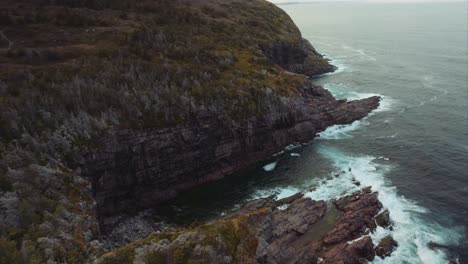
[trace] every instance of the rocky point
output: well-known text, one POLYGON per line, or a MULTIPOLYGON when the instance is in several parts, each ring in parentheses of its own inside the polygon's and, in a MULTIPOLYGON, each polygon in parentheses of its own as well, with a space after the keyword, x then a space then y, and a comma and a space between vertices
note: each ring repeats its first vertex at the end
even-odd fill
POLYGON ((201 226, 183 230, 155 233, 142 240, 129 244, 103 256, 101 260, 105 263, 146 263, 154 260, 161 261, 155 263, 176 263, 181 259, 187 263, 333 263, 349 264, 366 263, 377 257, 389 256, 396 244, 391 237, 386 237, 376 246, 370 236, 376 227, 376 218, 383 207, 377 198, 377 194, 367 187, 357 192, 339 199, 331 203, 313 200, 299 193, 285 199, 277 200, 273 196, 247 202, 239 209, 229 215, 201 226))

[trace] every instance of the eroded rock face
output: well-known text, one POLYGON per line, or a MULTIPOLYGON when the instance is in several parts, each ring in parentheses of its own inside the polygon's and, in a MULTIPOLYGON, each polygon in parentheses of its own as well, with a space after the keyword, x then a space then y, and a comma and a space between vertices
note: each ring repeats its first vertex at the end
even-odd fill
POLYGON ((264 210, 262 214, 256 214, 249 218, 249 225, 257 230, 254 235, 258 240, 258 245, 256 253, 256 263, 314 263, 320 259, 327 263, 363 263, 374 258, 374 246, 368 234, 368 230, 373 227, 372 223, 375 221, 375 217, 382 207, 377 198, 377 193, 370 192, 370 188, 366 188, 349 196, 344 197, 329 205, 322 201, 314 201, 309 198, 304 198, 302 192, 275 202, 273 197, 255 200, 249 202, 236 212, 240 215, 249 214, 249 212, 264 210), (338 216, 333 215, 332 226, 321 225, 331 210, 336 208, 339 212, 338 216))
POLYGON ((322 55, 317 52, 307 40, 303 39, 303 41, 294 45, 290 43, 279 42, 261 46, 262 52, 274 62, 289 71, 303 74, 311 76, 322 74, 329 72, 333 72, 336 68, 325 61, 322 55))
POLYGON ((323 263, 328 264, 348 264, 365 263, 374 259, 373 246, 372 239, 368 236, 364 236, 364 237, 356 241, 349 244, 347 243, 341 243, 334 247, 330 250, 325 253, 323 263))
POLYGON ((361 191, 337 200, 334 204, 343 214, 333 230, 327 234, 324 239, 324 243, 329 244, 334 244, 359 238, 361 236, 371 230, 375 229, 375 215, 379 212, 382 207, 381 203, 377 200, 377 193, 371 192, 370 188, 366 188, 361 191))
POLYGON ((379 105, 379 96, 366 99, 348 102, 335 100, 331 94, 323 88, 310 84, 302 90, 303 98, 301 103, 297 105, 296 110, 285 113, 273 113, 264 118, 254 118, 238 124, 226 123, 222 120, 209 116, 204 117, 200 116, 188 126, 163 129, 155 129, 140 131, 119 131, 103 139, 101 143, 103 147, 101 151, 85 155, 81 167, 82 173, 93 181, 93 190, 97 205, 98 215, 106 217, 118 213, 131 211, 153 206, 163 201, 173 198, 180 192, 210 181, 216 180, 264 159, 282 150, 288 145, 295 142, 306 142, 312 139, 316 133, 333 124, 347 124, 364 117, 379 105))
POLYGON ((314 201, 309 198, 300 198, 291 203, 285 210, 274 209, 270 214, 266 214, 261 221, 253 219, 252 224, 257 230, 256 236, 259 242, 259 246, 257 247, 256 258, 258 263, 297 263, 305 259, 311 259, 307 254, 307 250, 310 245, 307 240, 303 239, 312 225, 318 222, 324 215, 327 208, 325 202, 321 201, 314 201))

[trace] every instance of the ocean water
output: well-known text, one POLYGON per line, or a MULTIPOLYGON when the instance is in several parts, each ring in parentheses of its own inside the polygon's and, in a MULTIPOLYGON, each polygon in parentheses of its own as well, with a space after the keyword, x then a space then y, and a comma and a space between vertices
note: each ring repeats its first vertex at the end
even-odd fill
POLYGON ((468 226, 468 3, 322 3, 279 5, 287 12, 318 51, 325 54, 339 68, 336 72, 315 78, 315 82, 327 88, 338 98, 356 99, 376 95, 384 97, 381 106, 366 118, 350 125, 329 127, 313 143, 292 145, 267 161, 226 179, 200 187, 157 209, 158 213, 174 223, 184 224, 209 219, 229 211, 248 199, 275 194, 280 198, 302 191, 314 199, 330 200, 356 191, 353 179, 379 192, 379 198, 385 208, 389 210, 395 225, 392 231, 380 228, 371 236, 375 243, 390 233, 400 245, 395 252, 384 260, 377 257, 372 263, 468 263, 468 250, 466 230, 468 226), (440 243, 441 248, 431 249, 428 242, 440 243))

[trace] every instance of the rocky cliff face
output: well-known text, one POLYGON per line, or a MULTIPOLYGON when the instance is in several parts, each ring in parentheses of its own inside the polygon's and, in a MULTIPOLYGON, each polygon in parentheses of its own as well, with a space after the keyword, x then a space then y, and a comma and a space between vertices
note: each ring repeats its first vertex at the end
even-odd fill
POLYGON ((282 150, 288 145, 295 142, 306 142, 314 138, 316 133, 333 124, 347 124, 365 116, 379 105, 379 97, 374 97, 362 100, 348 102, 335 100, 329 92, 318 86, 310 85, 303 89, 303 100, 293 102, 299 104, 300 108, 293 112, 277 113, 237 123, 227 123, 211 116, 199 117, 188 126, 138 131, 127 130, 118 132, 102 140, 103 150, 86 155, 81 168, 82 174, 92 180, 94 193, 98 206, 98 213, 103 216, 145 208, 175 197, 180 192, 201 184, 221 178, 264 159, 282 150))
POLYGON ((282 66, 285 69, 292 72, 313 76, 318 75, 336 70, 334 66, 329 64, 328 61, 324 60, 322 55, 316 51, 314 47, 305 39, 300 42, 295 44, 279 42, 262 45, 261 48, 265 55, 277 64, 282 66))
MULTIPOLYGON (((298 29, 286 13, 267 1, 220 0, 144 0, 60 1, 6 0, 1 2, 0 83, 0 249, 1 259, 11 263, 88 263, 100 255, 100 230, 96 221, 124 211, 130 213, 174 197, 180 192, 206 182, 218 179, 270 156, 291 143, 309 141, 320 131, 333 124, 346 124, 364 117, 380 103, 377 97, 349 102, 336 100, 325 89, 313 85, 307 77, 333 71, 333 67, 303 39, 298 29)), ((224 232, 228 235, 232 224, 215 226, 214 237, 224 232)), ((304 207, 319 211, 325 207, 320 202, 304 202, 304 207)), ((232 249, 227 242, 220 252, 232 249)), ((246 242, 245 254, 250 253, 248 245, 253 239, 246 242)), ((252 230, 246 223, 242 230, 252 230)))

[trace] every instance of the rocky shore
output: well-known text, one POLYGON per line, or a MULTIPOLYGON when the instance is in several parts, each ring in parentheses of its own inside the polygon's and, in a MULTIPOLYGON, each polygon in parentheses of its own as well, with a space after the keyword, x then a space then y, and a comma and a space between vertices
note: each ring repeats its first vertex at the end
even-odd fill
POLYGON ((374 259, 388 257, 398 244, 389 236, 379 241, 373 241, 370 236, 379 224, 382 228, 391 228, 391 222, 387 211, 382 211, 382 206, 377 198, 377 194, 368 187, 351 195, 343 197, 329 204, 323 201, 315 201, 299 193, 287 198, 277 200, 273 197, 259 199, 248 202, 235 212, 223 218, 198 227, 178 231, 154 233, 143 240, 135 242, 104 255, 101 260, 105 263, 158 263, 325 263, 344 263, 348 264, 365 263, 374 259))
POLYGON ((375 255, 384 256, 396 245, 390 238, 381 243, 376 254, 366 230, 372 230, 374 216, 381 210, 375 195, 368 190, 337 201, 333 205, 296 195, 280 202, 270 198, 253 201, 228 218, 189 229, 167 231, 164 226, 148 225, 141 210, 154 206, 196 186, 219 179, 270 157, 292 143, 309 141, 330 125, 349 124, 364 117, 379 106, 380 97, 373 97, 353 101, 337 100, 325 89, 312 83, 310 77, 336 70, 303 36, 286 13, 271 3, 262 0, 142 1, 53 1, 7 0, 0 4, 4 12, 2 37, 9 42, 0 44, 0 82, 0 260, 9 263, 235 263, 294 263, 327 261, 331 263, 358 263, 375 255), (116 242, 107 248, 103 244, 104 237, 116 242))
POLYGON ((139 131, 123 130, 103 139, 101 143, 102 147, 100 151, 85 155, 81 167, 82 175, 91 179, 95 198, 98 206, 98 214, 104 217, 150 207, 174 197, 180 192, 201 184, 219 179, 255 163, 261 161, 282 150, 288 145, 297 142, 307 142, 314 138, 317 133, 334 124, 347 124, 364 117, 371 111, 378 107, 380 98, 376 97, 353 101, 338 101, 324 88, 310 84, 303 88, 303 102, 299 105, 300 111, 289 112, 278 114, 271 114, 261 118, 254 118, 238 123, 228 123, 208 115, 194 119, 190 125, 180 127, 139 131))

